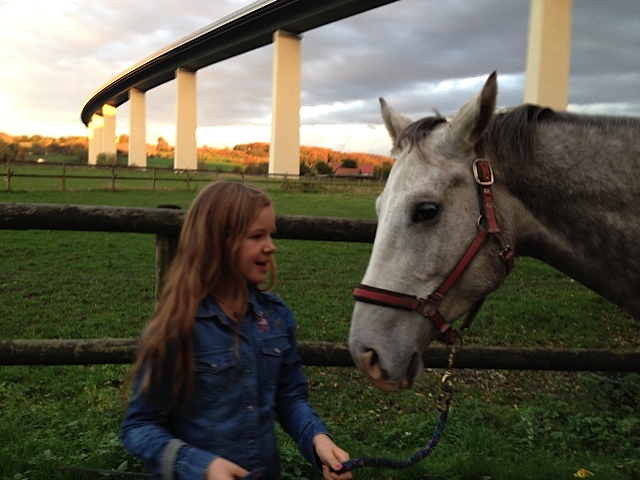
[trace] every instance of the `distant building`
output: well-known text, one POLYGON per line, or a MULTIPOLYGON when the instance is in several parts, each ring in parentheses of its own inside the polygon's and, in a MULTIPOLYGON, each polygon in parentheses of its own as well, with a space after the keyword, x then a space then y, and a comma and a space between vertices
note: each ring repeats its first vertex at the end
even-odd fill
POLYGON ((360 172, 361 175, 366 176, 371 176, 371 177, 375 176, 375 169, 374 165, 364 164, 359 166, 360 172))
POLYGON ((364 177, 371 178, 375 176, 374 167, 373 165, 368 165, 360 165, 355 168, 351 168, 339 167, 335 170, 334 175, 336 177, 352 177, 350 178, 359 177, 364 177))

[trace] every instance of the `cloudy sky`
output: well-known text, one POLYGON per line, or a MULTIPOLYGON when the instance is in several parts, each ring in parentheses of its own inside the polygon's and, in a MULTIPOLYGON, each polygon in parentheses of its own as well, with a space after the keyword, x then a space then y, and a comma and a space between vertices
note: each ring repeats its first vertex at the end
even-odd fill
MULTIPOLYGON (((530 0, 403 0, 303 34, 301 143, 343 150, 386 154, 390 143, 380 120, 378 98, 382 96, 405 115, 417 119, 436 109, 449 115, 477 91, 491 71, 498 70, 500 107, 522 103, 530 0)), ((129 0, 0 0, 0 131, 15 135, 67 136, 88 134, 80 119, 81 108, 99 87, 143 58, 253 2, 245 0, 205 0, 136 2, 129 0)), ((571 71, 569 91, 570 111, 640 116, 640 3, 636 0, 573 0, 571 71)), ((198 144, 219 147, 270 139, 272 47, 267 46, 198 71, 198 144)), ((175 81, 147 92, 147 141, 155 144, 159 135, 173 143, 175 132, 175 81)), ((128 133, 129 109, 126 103, 117 110, 117 134, 128 133)))

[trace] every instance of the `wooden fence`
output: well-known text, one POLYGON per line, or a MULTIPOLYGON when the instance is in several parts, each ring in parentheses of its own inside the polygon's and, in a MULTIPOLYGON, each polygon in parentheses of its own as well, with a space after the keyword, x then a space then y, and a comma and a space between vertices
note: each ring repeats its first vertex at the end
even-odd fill
POLYGON ((13 179, 25 178, 58 180, 62 191, 66 191, 68 183, 80 180, 104 181, 108 182, 110 191, 116 190, 116 185, 131 184, 135 183, 149 186, 151 190, 156 190, 159 185, 170 183, 174 185, 178 182, 184 184, 187 190, 191 189, 192 184, 201 184, 217 180, 222 175, 226 177, 234 177, 241 180, 250 179, 254 181, 286 181, 294 178, 298 180, 299 185, 336 184, 352 185, 354 181, 361 184, 377 186, 381 182, 375 177, 358 175, 350 176, 320 175, 305 178, 284 174, 248 174, 241 172, 225 171, 217 169, 175 169, 160 167, 152 167, 91 165, 59 164, 52 163, 40 164, 28 162, 6 164, 4 171, 0 171, 0 177, 5 177, 6 191, 11 191, 13 187, 13 179), (47 173, 43 170, 59 169, 59 173, 47 173), (21 167, 27 170, 22 172, 15 169, 21 167), (44 171, 35 173, 39 168, 44 171))
MULTIPOLYGON (((185 212, 174 208, 144 208, 6 203, 0 203, 0 229, 19 230, 33 229, 143 233, 156 235, 156 293, 160 290, 164 274, 173 255, 175 243, 181 227, 185 212)), ((640 372, 640 351, 631 350, 476 347, 462 347, 456 358, 456 368, 579 371, 615 371, 640 372)), ((63 340, 0 340, 0 365, 66 365, 131 363, 137 344, 137 339, 106 339, 80 340, 67 339, 63 340)), ((301 216, 277 216, 277 238, 288 239, 357 242, 373 242, 377 222, 370 220, 301 216)), ((345 343, 300 342, 300 354, 305 365, 328 366, 352 366, 353 362, 345 343)), ((447 365, 447 349, 438 347, 431 347, 423 354, 426 367, 441 368, 447 365)))

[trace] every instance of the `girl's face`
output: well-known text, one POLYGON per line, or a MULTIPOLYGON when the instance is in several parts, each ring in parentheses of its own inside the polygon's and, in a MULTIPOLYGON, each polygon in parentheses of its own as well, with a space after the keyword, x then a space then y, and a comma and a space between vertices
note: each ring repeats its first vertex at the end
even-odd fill
POLYGON ((273 206, 267 206, 261 210, 254 221, 249 226, 247 230, 246 235, 242 240, 237 255, 237 262, 242 273, 246 280, 250 284, 259 284, 265 281, 267 276, 271 256, 275 253, 276 248, 272 241, 272 237, 276 228, 276 215, 273 206))

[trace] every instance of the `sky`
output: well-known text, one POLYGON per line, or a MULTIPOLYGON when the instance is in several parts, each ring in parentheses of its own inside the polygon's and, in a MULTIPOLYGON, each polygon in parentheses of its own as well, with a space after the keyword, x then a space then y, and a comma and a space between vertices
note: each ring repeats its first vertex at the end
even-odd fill
MULTIPOLYGON (((498 70, 499 107, 514 106, 523 102, 530 0, 403 0, 302 34, 301 144, 345 151, 388 154, 391 143, 381 121, 378 98, 383 96, 396 110, 415 120, 430 114, 435 109, 446 116, 453 113, 480 89, 490 72, 498 70)), ((246 0, 205 0, 136 2, 129 0, 0 0, 0 131, 13 135, 84 136, 89 132, 80 119, 81 109, 97 89, 121 72, 164 47, 252 3, 246 0)), ((573 0, 569 111, 640 117, 640 2, 636 0, 573 0)), ((228 148, 240 143, 270 141, 273 47, 269 45, 202 69, 197 72, 198 116, 197 145, 228 148)), ((172 144, 175 138, 175 82, 169 82, 146 93, 147 142, 155 144, 161 135, 172 144)), ((116 134, 128 134, 129 110, 127 102, 117 109, 116 134)))

